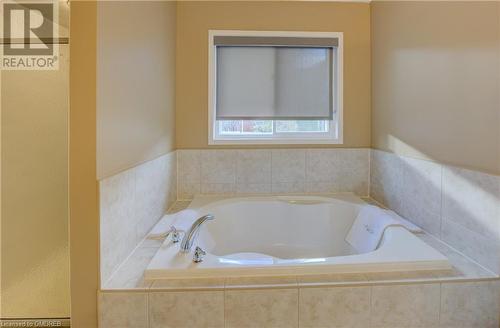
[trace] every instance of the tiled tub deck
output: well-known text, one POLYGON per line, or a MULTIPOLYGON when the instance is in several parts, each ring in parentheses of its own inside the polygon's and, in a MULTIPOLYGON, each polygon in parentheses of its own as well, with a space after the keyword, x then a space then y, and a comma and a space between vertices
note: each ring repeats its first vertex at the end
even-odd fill
MULTIPOLYGON (((402 327, 451 328, 498 328, 500 312, 500 281, 497 276, 429 235, 419 235, 423 240, 447 256, 454 267, 452 271, 432 272, 377 273, 276 277, 161 280, 145 282, 142 275, 146 267, 160 245, 161 241, 144 240, 99 293, 99 323, 101 328, 155 328, 164 327, 187 328, 210 327, 361 327, 398 328, 402 327)), ((187 206, 188 202, 177 202, 170 211, 176 211, 187 206)))

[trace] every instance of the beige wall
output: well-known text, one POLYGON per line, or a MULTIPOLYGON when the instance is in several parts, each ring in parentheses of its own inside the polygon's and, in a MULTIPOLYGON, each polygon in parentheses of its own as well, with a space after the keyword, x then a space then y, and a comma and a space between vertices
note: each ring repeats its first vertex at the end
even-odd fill
MULTIPOLYGON (((2 84, 1 93, 1 123, 2 201, 1 217, 2 232, 0 249, 2 254, 1 276, 2 302, 0 306, 2 318, 62 318, 70 316, 68 212, 68 124, 69 46, 59 45, 59 69, 52 71, 3 71, 1 75, 2 84)), ((67 12, 67 4, 61 3, 61 12, 67 12)))
POLYGON ((344 143, 343 147, 370 147, 370 8, 368 4, 352 3, 315 2, 311 3, 299 2, 181 2, 177 6, 176 125, 176 148, 208 148, 208 29, 276 30, 327 31, 344 32, 344 143))
POLYGON ((2 102, 1 106, 2 122, 2 242, 2 317, 36 318, 41 317, 69 317, 69 271, 67 166, 68 158, 67 146, 68 142, 67 130, 68 108, 68 45, 60 46, 60 56, 59 71, 2 71, 2 102))
POLYGON ((97 106, 97 173, 99 179, 119 172, 160 156, 174 149, 175 141, 175 48, 176 6, 174 2, 150 2, 111 1, 98 3, 97 106))
POLYGON ((70 84, 70 111, 69 130, 70 134, 69 153, 70 228, 71 326, 77 328, 97 328, 97 312, 96 295, 99 284, 99 222, 98 199, 98 185, 96 179, 96 24, 97 18, 96 3, 89 1, 71 1, 70 84))
POLYGON ((450 164, 500 174, 500 144, 499 69, 499 2, 373 2, 372 7, 372 147, 414 157, 431 159, 450 164))

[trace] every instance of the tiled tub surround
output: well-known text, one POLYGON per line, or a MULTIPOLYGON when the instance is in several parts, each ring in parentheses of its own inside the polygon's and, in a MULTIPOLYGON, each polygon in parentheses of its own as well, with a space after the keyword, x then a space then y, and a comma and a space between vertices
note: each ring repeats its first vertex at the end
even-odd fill
POLYGON ((444 165, 434 162, 401 156, 378 150, 371 150, 371 174, 370 193, 371 197, 422 227, 428 232, 496 273, 500 273, 500 176, 491 175, 475 171, 444 165))
POLYGON ((112 274, 132 252, 158 220, 163 216, 166 211, 176 200, 177 189, 177 166, 176 153, 172 152, 158 158, 99 181, 100 197, 100 241, 101 282, 104 287, 112 274))
MULTIPOLYGON (((487 228, 498 218, 498 196, 486 198, 499 190, 497 177, 390 154, 373 150, 370 159, 366 159, 366 175, 371 160, 371 191, 373 198, 411 219, 434 235, 424 234, 419 237, 449 258, 454 270, 437 272, 377 273, 255 278, 176 279, 144 281, 143 276, 145 268, 160 246, 162 241, 143 240, 99 293, 99 327, 239 327, 355 327, 498 328, 500 309, 500 282, 497 275, 483 267, 494 269, 498 252, 487 245, 498 245, 497 236, 487 228), (445 234, 447 225, 446 220, 460 228, 445 234), (472 186, 481 185, 482 193, 472 186), (450 248, 438 238, 455 247, 450 248), (446 189, 451 195, 449 199, 445 195, 446 189), (470 259, 476 259, 482 266, 470 259)), ((327 157, 330 163, 342 162, 339 158, 351 151, 337 156, 337 150, 267 150, 220 150, 212 151, 184 150, 178 151, 178 198, 190 199, 195 193, 241 193, 302 192, 315 183, 314 192, 337 191, 341 184, 334 180, 336 169, 320 160, 314 164, 314 158, 327 157), (260 157, 264 162, 248 160, 260 157), (214 168, 224 167, 221 173, 214 168), (283 172, 277 167, 286 167, 283 172)), ((190 201, 177 201, 170 211, 174 212, 187 206, 190 201)), ((360 190, 369 186, 368 181, 359 182, 358 194, 367 195, 360 190)), ((360 163, 364 150, 354 150, 360 163)), ((349 186, 357 185, 347 178, 349 186)))
POLYGON ((105 290, 99 294, 100 328, 151 328, 168 327, 183 328, 228 327, 242 328, 249 327, 304 327, 317 328, 326 327, 393 328, 412 327, 435 328, 499 328, 500 284, 498 280, 467 282, 418 281, 418 276, 408 282, 355 275, 266 278, 243 278, 200 280, 186 280, 184 284, 156 281, 150 289, 114 292, 105 290))
POLYGON ((312 193, 331 192, 354 192, 360 196, 368 196, 369 172, 369 149, 340 149, 254 149, 222 150, 178 150, 178 199, 183 200, 192 199, 194 194, 248 194, 271 193, 301 193, 308 192, 312 193))
MULTIPOLYGON (((113 328, 143 327, 147 328, 168 327, 182 328, 227 327, 243 328, 248 327, 301 327, 320 328, 324 327, 395 328, 409 327, 442 328, 498 328, 500 311, 500 281, 490 272, 463 256, 432 236, 424 234, 421 239, 448 257, 454 266, 453 271, 446 271, 317 275, 280 277, 192 279, 169 279, 144 282, 142 278, 146 265, 160 246, 160 242, 145 240, 114 276, 109 288, 99 292, 100 327, 113 328)), ((187 206, 187 202, 176 204, 177 209, 187 206)))
MULTIPOLYGON (((430 235, 418 235, 422 240, 448 257, 454 268, 450 271, 347 274, 279 277, 194 279, 175 279, 144 281, 143 276, 146 267, 163 242, 144 239, 99 294, 100 327, 112 328, 143 327, 239 327, 357 327, 364 328, 371 327, 398 328, 402 327, 483 328, 498 328, 498 318, 500 311, 500 283, 495 275, 430 235)), ((174 204, 168 212, 175 212, 187 207, 190 201, 182 201, 174 204)))
POLYGON ((214 327, 302 327, 319 328, 323 327, 396 328, 408 327, 443 328, 498 328, 500 310, 500 282, 490 273, 432 237, 424 235, 423 239, 449 257, 455 266, 454 271, 432 272, 383 273, 277 277, 158 280, 146 283, 141 278, 145 267, 158 247, 149 242, 140 246, 113 279, 118 285, 122 284, 120 289, 105 289, 99 293, 100 328, 157 327, 191 328, 214 327))

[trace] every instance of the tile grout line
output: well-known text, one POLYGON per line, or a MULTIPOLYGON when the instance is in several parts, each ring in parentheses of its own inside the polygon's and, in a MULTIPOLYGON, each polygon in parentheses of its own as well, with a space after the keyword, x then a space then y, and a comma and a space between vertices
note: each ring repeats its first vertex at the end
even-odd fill
POLYGON ((147 327, 150 328, 151 328, 150 311, 150 294, 148 291, 146 294, 146 307, 147 327))
POLYGON ((232 193, 236 195, 237 194, 237 190, 238 178, 240 173, 239 170, 240 154, 241 154, 239 149, 236 149, 235 152, 235 173, 234 184, 232 193))
POLYGON ((270 175, 271 179, 270 184, 271 182, 271 186, 270 190, 272 194, 273 190, 273 164, 274 150, 271 149, 270 151, 271 153, 271 170, 270 175))
POLYGON ((440 219, 439 237, 441 240, 443 233, 442 235, 443 221, 443 178, 444 172, 443 167, 444 166, 440 165, 440 169, 441 173, 440 178, 440 206, 439 221, 440 219))
MULTIPOLYGON (((196 157, 198 161, 197 165, 199 170, 200 177, 199 178, 199 184, 198 182, 199 191, 198 191, 201 195, 202 191, 202 184, 203 179, 202 164, 202 150, 197 150, 197 154, 198 153, 196 157)), ((194 199, 194 196, 196 195, 193 195, 192 199, 194 199)))
POLYGON ((307 165, 307 149, 305 148, 298 148, 300 149, 298 150, 303 152, 304 162, 304 170, 303 179, 300 180, 299 185, 302 184, 302 188, 300 192, 301 193, 306 193, 306 183, 307 165))
POLYGON ((301 328, 300 327, 300 296, 301 290, 298 286, 297 289, 297 327, 301 328))
POLYGON ((438 326, 441 326, 441 321, 442 303, 442 291, 443 283, 440 283, 439 286, 439 304, 438 319, 438 323, 437 321, 438 326))
POLYGON ((226 302, 226 298, 227 294, 226 283, 227 278, 224 278, 224 282, 223 299, 223 324, 224 328, 227 326, 226 319, 227 311, 226 302))
POLYGON ((236 187, 238 176, 238 168, 239 152, 237 148, 235 151, 234 149, 234 157, 233 170, 234 174, 233 181, 230 194, 235 195, 236 193, 236 187))
POLYGON ((368 324, 371 328, 372 324, 372 292, 373 286, 370 286, 369 289, 369 313, 368 324))
POLYGON ((372 152, 370 148, 369 147, 367 151, 368 153, 368 164, 367 189, 367 196, 370 197, 371 197, 371 175, 372 171, 371 164, 371 158, 372 152))
POLYGON ((179 169, 180 168, 179 161, 180 155, 179 157, 180 151, 178 150, 174 151, 176 152, 176 183, 176 201, 180 198, 179 195, 179 187, 180 183, 179 182, 179 178, 180 174, 179 169))

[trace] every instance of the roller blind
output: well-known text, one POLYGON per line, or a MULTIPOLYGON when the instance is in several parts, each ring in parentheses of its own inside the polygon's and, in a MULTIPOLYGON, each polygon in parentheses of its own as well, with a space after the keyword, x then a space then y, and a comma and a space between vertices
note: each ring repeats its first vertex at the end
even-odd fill
POLYGON ((339 40, 332 38, 300 38, 228 37, 214 37, 214 42, 216 46, 216 119, 223 120, 329 120, 333 118, 333 62, 334 50, 339 40))

